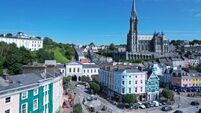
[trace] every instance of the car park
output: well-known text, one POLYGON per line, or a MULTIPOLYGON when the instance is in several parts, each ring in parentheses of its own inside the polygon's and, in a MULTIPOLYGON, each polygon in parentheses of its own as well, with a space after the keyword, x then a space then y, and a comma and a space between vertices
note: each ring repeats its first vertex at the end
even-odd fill
POLYGON ((163 106, 161 110, 164 111, 171 111, 172 109, 172 107, 170 106, 164 106, 164 108, 163 106))

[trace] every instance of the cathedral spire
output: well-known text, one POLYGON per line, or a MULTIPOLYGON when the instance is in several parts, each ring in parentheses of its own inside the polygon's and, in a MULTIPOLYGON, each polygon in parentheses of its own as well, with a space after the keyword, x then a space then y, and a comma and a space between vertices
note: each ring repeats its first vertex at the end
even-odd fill
POLYGON ((136 0, 133 0, 132 8, 132 12, 135 12, 136 14, 136 5, 134 4, 136 4, 135 1, 136 0))
POLYGON ((133 0, 132 6, 131 17, 133 19, 137 18, 136 11, 136 5, 135 0, 133 0))

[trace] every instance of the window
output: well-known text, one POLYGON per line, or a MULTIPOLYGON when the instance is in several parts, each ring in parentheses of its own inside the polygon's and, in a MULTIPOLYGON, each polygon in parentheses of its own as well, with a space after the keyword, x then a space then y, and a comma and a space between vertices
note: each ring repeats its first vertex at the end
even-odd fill
POLYGON ((135 92, 137 92, 137 86, 135 89, 135 92))
POLYGON ((93 70, 91 68, 91 73, 93 73, 93 70))
POLYGON ((129 81, 129 84, 131 84, 131 81, 129 81))
POLYGON ((79 68, 77 68, 77 72, 79 72, 79 68))
POLYGON ((27 99, 28 97, 28 92, 22 92, 22 97, 20 98, 24 99, 27 99))
POLYGON ((142 79, 141 81, 141 85, 143 83, 142 79))
POLYGON ((124 78, 124 76, 121 77, 124 78))
POLYGON ((131 76, 128 77, 131 78, 131 76))
POLYGON ((34 99, 33 102, 33 109, 34 111, 38 109, 38 99, 34 99))
POLYGON ((44 87, 44 91, 47 91, 48 89, 48 85, 45 85, 44 87))
POLYGON ((69 68, 69 72, 71 73, 71 68, 69 68))
POLYGON ((27 113, 27 103, 23 104, 22 103, 21 109, 21 113, 27 113))
POLYGON ((75 70, 77 69, 73 68, 73 72, 77 71, 75 70))
POLYGON ((129 93, 131 93, 131 88, 129 88, 129 93))
POLYGON ((44 99, 44 103, 42 104, 46 105, 48 102, 48 96, 47 92, 45 92, 44 99))
POLYGON ((34 96, 38 95, 38 89, 34 89, 34 96))
POLYGON ((5 103, 7 103, 11 102, 11 97, 7 97, 6 99, 5 97, 5 103))
POLYGON ((137 84, 137 81, 135 81, 135 84, 137 84))
POLYGON ((85 74, 85 69, 84 72, 85 74))
POLYGON ((6 113, 10 113, 10 109, 9 109, 4 112, 6 113))
POLYGON ((142 86, 141 89, 141 93, 143 89, 143 88, 142 86))
POLYGON ((126 92, 124 90, 126 89, 122 88, 122 93, 126 92))
POLYGON ((124 81, 122 81, 123 86, 124 85, 124 81))

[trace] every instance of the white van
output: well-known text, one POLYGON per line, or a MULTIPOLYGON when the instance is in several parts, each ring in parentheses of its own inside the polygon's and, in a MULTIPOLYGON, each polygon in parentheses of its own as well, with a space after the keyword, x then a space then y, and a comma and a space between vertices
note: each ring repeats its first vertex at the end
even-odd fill
POLYGON ((154 104, 157 108, 159 106, 159 102, 157 101, 153 101, 154 104))

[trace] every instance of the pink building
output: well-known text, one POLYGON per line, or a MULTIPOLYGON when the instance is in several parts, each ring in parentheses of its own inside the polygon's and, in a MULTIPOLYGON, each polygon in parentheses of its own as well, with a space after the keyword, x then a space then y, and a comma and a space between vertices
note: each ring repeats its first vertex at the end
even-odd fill
POLYGON ((187 68, 189 67, 189 59, 185 57, 184 58, 184 67, 187 68))
POLYGON ((186 72, 183 70, 176 70, 173 72, 171 84, 174 88, 187 88, 192 87, 192 82, 190 74, 186 72))

